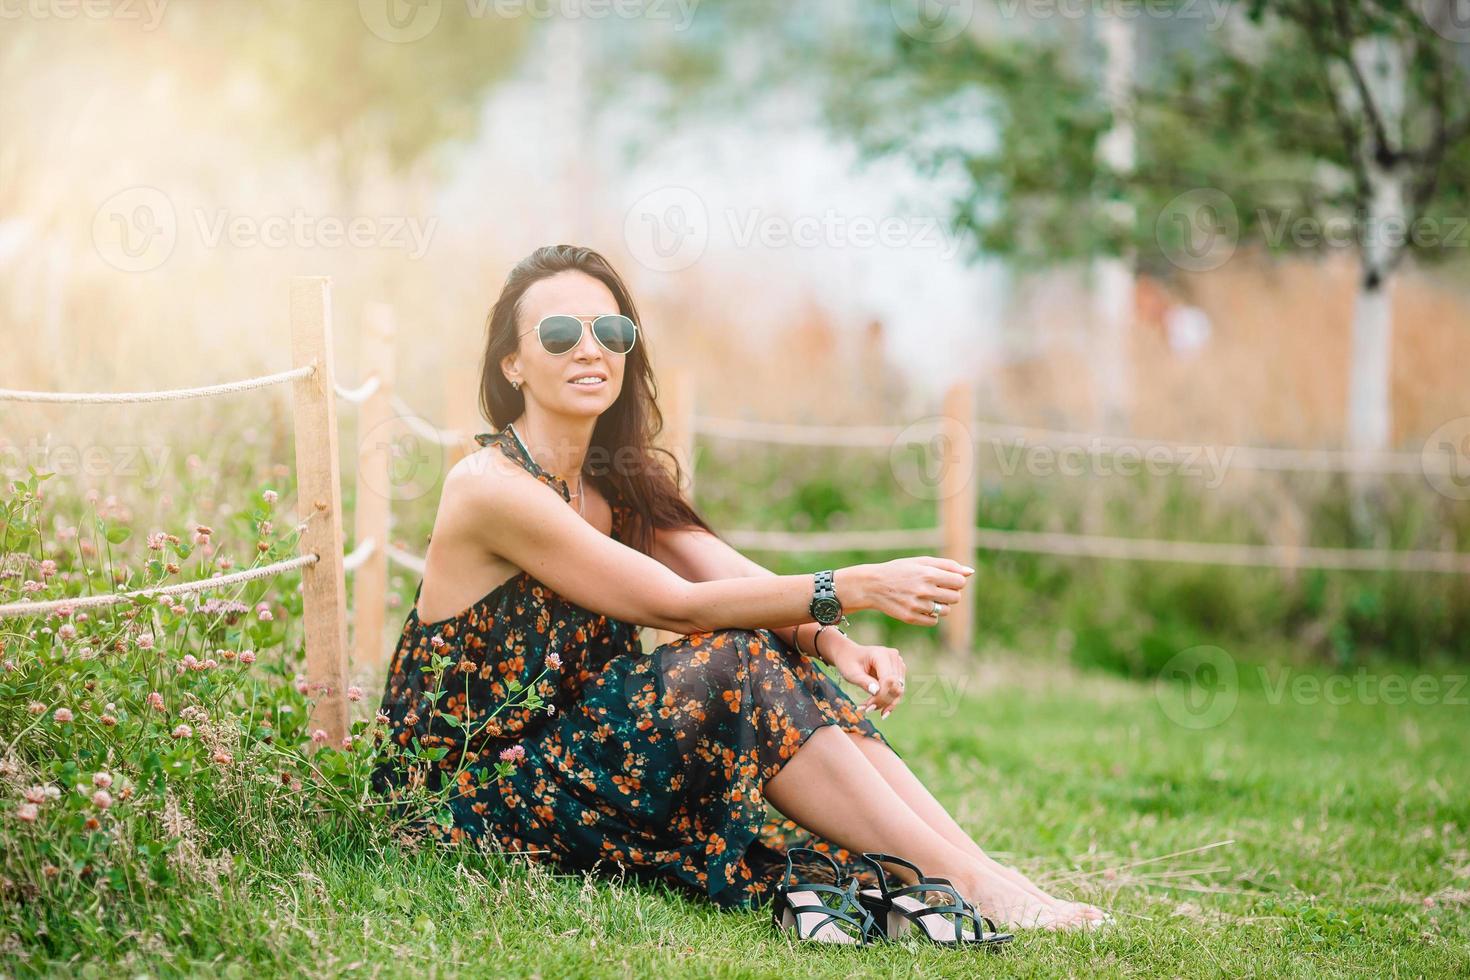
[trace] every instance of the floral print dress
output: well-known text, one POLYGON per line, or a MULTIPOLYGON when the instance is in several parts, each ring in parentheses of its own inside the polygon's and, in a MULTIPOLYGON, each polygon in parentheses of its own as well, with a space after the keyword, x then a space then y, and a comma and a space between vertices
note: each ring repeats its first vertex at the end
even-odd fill
MULTIPOLYGON (((877 886, 870 869, 846 849, 807 832, 767 805, 762 789, 819 726, 829 724, 889 743, 821 667, 765 629, 722 629, 683 636, 644 653, 638 626, 586 610, 521 571, 457 615, 426 624, 416 611, 421 581, 388 668, 380 709, 387 716, 386 737, 399 745, 446 750, 428 769, 427 786, 440 791, 449 778, 453 825, 430 824, 429 833, 446 842, 488 836, 495 845, 559 867, 668 883, 726 908, 753 908, 769 900, 784 874, 785 848, 800 845, 821 850, 868 886, 877 886), (437 674, 427 670, 436 654, 447 659, 436 713, 431 702, 437 674), (520 707, 525 689, 532 688, 547 707, 520 707), (510 775, 494 780, 493 770, 502 757, 514 762, 510 775), (488 722, 487 714, 514 701, 488 722)), ((539 468, 511 427, 475 436, 480 446, 494 446, 571 502, 567 483, 539 468)), ((408 774, 400 757, 380 759, 373 775, 375 789, 390 799, 400 796, 408 774)), ((630 512, 614 500, 611 537, 619 541, 630 512)), ((796 860, 797 871, 827 881, 831 870, 796 860)))

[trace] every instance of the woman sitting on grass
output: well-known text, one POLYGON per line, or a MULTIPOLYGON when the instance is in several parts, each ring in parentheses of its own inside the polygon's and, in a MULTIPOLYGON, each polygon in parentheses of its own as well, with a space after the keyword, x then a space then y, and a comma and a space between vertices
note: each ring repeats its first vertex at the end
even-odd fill
MULTIPOLYGON (((972 569, 938 557, 906 558, 809 575, 775 575, 727 545, 680 495, 677 477, 655 460, 650 440, 661 425, 647 347, 632 299, 608 261, 591 249, 549 245, 513 269, 489 317, 480 406, 498 430, 476 436, 481 448, 447 473, 421 582, 391 662, 381 705, 395 747, 447 748, 427 776, 432 790, 455 778, 449 839, 487 835, 507 850, 535 852, 563 868, 613 871, 676 884, 729 909, 769 902, 784 877, 786 850, 799 843, 831 856, 844 874, 870 887, 877 878, 854 857, 864 850, 902 856, 930 875, 943 876, 986 916, 1012 926, 1082 926, 1103 916, 1097 908, 1056 898, 985 854, 915 777, 866 715, 891 711, 903 695, 905 664, 896 649, 861 645, 827 623, 843 610, 876 609, 903 622, 933 625, 961 598, 972 569), (859 707, 810 658, 818 657, 870 693, 859 707), (645 655, 636 623, 682 634, 645 655), (469 768, 494 769, 497 760, 514 763, 503 779, 477 783, 469 768), (543 708, 516 695, 529 689, 545 701, 543 708), (424 669, 445 657, 444 677, 424 669)), ((379 791, 398 797, 409 772, 390 757, 374 773, 379 791)), ((894 865, 893 885, 917 880, 909 869, 894 865)))

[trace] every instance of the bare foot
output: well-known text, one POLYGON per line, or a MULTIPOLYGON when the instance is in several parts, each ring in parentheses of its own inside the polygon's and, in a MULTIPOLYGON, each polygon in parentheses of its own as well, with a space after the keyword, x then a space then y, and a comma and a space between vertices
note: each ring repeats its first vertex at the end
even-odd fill
POLYGON ((1084 903, 1067 900, 1050 895, 1018 870, 1004 865, 986 855, 980 859, 982 864, 992 874, 1003 878, 1030 893, 1037 902, 1045 904, 1055 910, 1062 918, 1100 921, 1106 918, 1106 913, 1100 908, 1084 903))
POLYGON ((1008 877, 983 871, 973 879, 963 882, 956 880, 956 884, 964 895, 986 916, 1005 929, 1027 929, 1031 928, 1064 929, 1086 927, 1091 923, 1078 910, 1067 907, 1078 903, 1067 903, 1042 893, 1041 897, 1011 881, 1008 877))

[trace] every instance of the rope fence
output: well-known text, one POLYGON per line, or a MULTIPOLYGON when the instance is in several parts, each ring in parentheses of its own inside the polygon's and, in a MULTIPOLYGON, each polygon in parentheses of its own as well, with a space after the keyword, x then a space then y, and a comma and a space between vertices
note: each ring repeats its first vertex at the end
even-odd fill
POLYGON ((0 401, 40 403, 89 404, 130 404, 171 401, 215 396, 267 387, 312 376, 315 371, 315 366, 308 365, 264 376, 238 381, 198 387, 155 391, 113 393, 105 392, 43 392, 8 389, 0 389, 0 401))
MULTIPOLYGON (((1434 572, 1470 574, 1470 553, 1376 549, 1352 549, 1283 545, 1258 545, 1118 537, 977 527, 974 531, 977 546, 983 550, 1063 556, 1285 569, 1434 572)), ((736 548, 774 552, 913 551, 941 546, 944 536, 941 527, 900 531, 861 531, 793 533, 740 530, 720 532, 736 548)))
MULTIPOLYGON (((328 692, 312 704, 309 725, 325 730, 334 745, 347 733, 349 716, 345 694, 348 667, 344 594, 346 573, 364 567, 378 550, 372 537, 359 536, 360 544, 344 559, 334 396, 339 390, 332 377, 333 362, 329 279, 322 277, 294 277, 290 287, 290 315, 293 368, 272 374, 206 386, 142 392, 43 392, 0 388, 0 401, 54 404, 137 404, 219 396, 291 382, 297 463, 298 508, 311 508, 299 525, 301 555, 254 568, 166 586, 100 595, 0 605, 0 619, 109 606, 154 597, 170 597, 226 587, 275 576, 297 568, 308 570, 301 578, 308 682, 328 692)), ((341 393, 346 400, 369 400, 382 382, 376 377, 360 388, 341 393)))
POLYGON ((460 444, 465 438, 464 434, 456 430, 438 428, 418 415, 415 409, 400 397, 395 394, 392 398, 392 405, 402 421, 416 434, 425 439, 441 446, 451 446, 460 444))
POLYGON ((348 554, 343 559, 343 571, 349 573, 355 571, 373 555, 376 549, 376 545, 373 539, 369 538, 362 541, 348 554))
POLYGON ((381 378, 374 376, 355 389, 348 389, 338 385, 334 385, 334 390, 337 396, 345 401, 355 404, 360 404, 365 401, 378 391, 381 383, 381 378))
POLYGON ((425 570, 425 558, 414 555, 402 549, 389 545, 386 549, 386 555, 393 562, 419 575, 423 574, 425 570))
MULTIPOLYGON (((1203 452, 1226 467, 1270 471, 1381 474, 1419 474, 1427 472, 1450 472, 1455 462, 1450 455, 1320 449, 1293 449, 1222 444, 1197 444, 1007 424, 973 419, 966 427, 976 443, 1007 444, 1015 448, 1045 447, 1055 450, 1080 450, 1092 457, 1114 455, 1124 450, 1167 455, 1175 462, 1188 463, 1198 460, 1203 452)), ((946 418, 925 419, 908 426, 834 426, 760 422, 700 415, 693 417, 697 434, 735 440, 815 447, 856 447, 887 448, 899 443, 926 441, 958 420, 946 418)))
POLYGON ((293 569, 317 563, 319 555, 309 553, 270 564, 232 573, 221 573, 209 578, 134 591, 38 602, 23 602, 0 605, 0 619, 47 614, 63 609, 85 609, 103 607, 144 598, 183 595, 236 585, 250 581, 274 576, 293 569))

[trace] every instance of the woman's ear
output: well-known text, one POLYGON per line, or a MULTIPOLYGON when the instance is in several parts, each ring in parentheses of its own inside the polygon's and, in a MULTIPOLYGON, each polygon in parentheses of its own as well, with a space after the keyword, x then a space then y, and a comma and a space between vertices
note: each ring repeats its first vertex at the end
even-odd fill
POLYGON ((519 372, 516 352, 505 356, 500 363, 500 369, 502 376, 508 383, 511 377, 518 376, 519 372))

